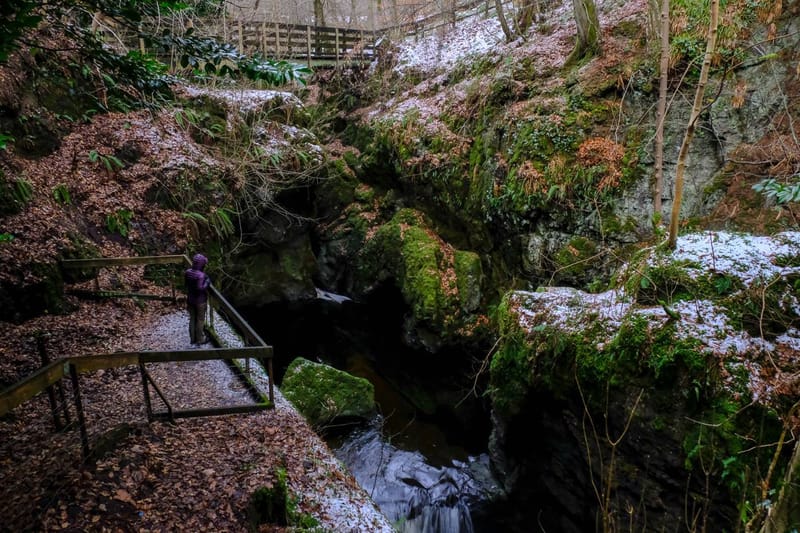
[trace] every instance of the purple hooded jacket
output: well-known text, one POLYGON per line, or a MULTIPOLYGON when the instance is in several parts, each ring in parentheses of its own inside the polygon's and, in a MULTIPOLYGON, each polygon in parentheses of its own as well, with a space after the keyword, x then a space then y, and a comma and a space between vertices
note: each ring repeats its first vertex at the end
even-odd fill
POLYGON ((203 271, 209 260, 203 254, 197 254, 193 257, 192 268, 185 270, 185 278, 187 293, 187 304, 194 305, 206 302, 208 297, 207 290, 211 283, 210 277, 203 271))

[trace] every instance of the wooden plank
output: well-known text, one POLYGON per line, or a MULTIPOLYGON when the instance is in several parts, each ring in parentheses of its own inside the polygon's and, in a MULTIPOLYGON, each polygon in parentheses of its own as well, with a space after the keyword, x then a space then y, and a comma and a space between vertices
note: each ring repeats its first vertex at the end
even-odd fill
POLYGON ((238 328, 241 333, 253 344, 257 346, 268 346, 261 338, 239 314, 227 300, 222 295, 215 287, 211 286, 209 290, 213 297, 218 301, 220 306, 228 316, 228 320, 234 323, 234 326, 238 328))
POLYGON ((194 349, 184 350, 141 352, 119 352, 111 354, 77 356, 60 360, 75 365, 80 373, 85 373, 103 369, 108 369, 140 364, 138 362, 149 363, 157 363, 232 359, 249 357, 268 358, 273 357, 273 349, 269 346, 258 346, 254 347, 220 349, 194 349))
POLYGON ((0 417, 6 414, 16 407, 36 396, 50 386, 56 383, 66 375, 64 360, 56 360, 38 370, 32 374, 0 392, 0 417))
POLYGON ((127 266, 157 264, 168 264, 191 263, 187 257, 183 255, 166 255, 164 256, 148 256, 126 257, 101 258, 81 259, 65 259, 61 261, 62 266, 66 268, 94 268, 118 266, 127 266))
POLYGON ((93 298, 97 299, 104 298, 135 298, 149 300, 174 301, 176 297, 173 290, 173 295, 169 296, 148 293, 101 290, 70 289, 64 292, 68 294, 84 298, 93 298))
POLYGON ((79 373, 86 373, 98 370, 102 370, 132 365, 137 365, 139 362, 139 352, 119 352, 112 354, 75 356, 66 359, 69 363, 75 366, 79 373))
POLYGON ((194 350, 155 352, 121 352, 112 354, 79 356, 56 360, 13 385, 0 392, 0 416, 6 414, 16 407, 29 400, 66 376, 65 365, 74 365, 78 373, 86 373, 98 370, 137 365, 141 362, 197 361, 204 360, 227 360, 251 357, 271 360, 273 353, 272 346, 260 346, 241 348, 194 350))
MULTIPOLYGON (((173 410, 171 414, 172 418, 190 418, 250 413, 264 410, 274 408, 274 404, 268 403, 240 405, 222 407, 202 408, 178 410, 173 410)), ((153 418, 157 420, 166 420, 170 419, 170 413, 161 411, 163 412, 153 412, 153 418)))
POLYGON ((225 360, 251 357, 262 358, 272 358, 273 354, 273 350, 271 346, 252 346, 254 347, 236 348, 206 349, 195 349, 179 351, 161 352, 143 352, 140 354, 142 362, 146 363, 198 361, 207 360, 225 360))

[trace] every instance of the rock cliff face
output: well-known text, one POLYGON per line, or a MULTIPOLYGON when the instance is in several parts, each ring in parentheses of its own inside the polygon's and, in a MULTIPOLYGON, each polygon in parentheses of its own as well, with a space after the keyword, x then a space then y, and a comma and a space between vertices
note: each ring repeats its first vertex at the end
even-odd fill
POLYGON ((656 531, 674 530, 674 518, 690 508, 693 523, 734 530, 743 507, 769 508, 773 501, 761 487, 778 488, 780 476, 762 468, 771 462, 783 473, 794 445, 783 446, 779 434, 797 429, 793 415, 800 363, 796 288, 799 233, 783 233, 771 238, 712 232, 682 236, 672 254, 651 248, 619 277, 619 289, 594 295, 566 287, 508 294, 504 304, 502 342, 492 362, 490 391, 494 408, 493 457, 514 497, 545 496, 542 520, 553 526, 566 519, 570 530, 579 531, 596 519, 608 523, 637 524, 656 531), (532 444, 526 430, 532 424, 548 430, 532 444))

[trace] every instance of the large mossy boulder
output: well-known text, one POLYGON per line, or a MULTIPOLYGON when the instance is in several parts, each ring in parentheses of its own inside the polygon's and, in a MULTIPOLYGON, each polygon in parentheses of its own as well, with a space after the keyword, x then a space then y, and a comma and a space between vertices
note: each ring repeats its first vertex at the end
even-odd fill
POLYGON ((503 474, 507 490, 524 489, 534 478, 543 491, 526 497, 578 503, 560 509, 560 518, 541 516, 545 526, 565 518, 578 531, 598 513, 613 521, 624 516, 627 524, 647 524, 648 530, 665 530, 686 505, 704 509, 715 528, 733 530, 743 508, 765 508, 764 496, 778 489, 793 446, 780 446, 782 431, 792 431, 800 371, 800 309, 797 286, 800 275, 800 232, 784 233, 769 237, 712 232, 681 236, 674 251, 657 247, 646 249, 618 274, 615 289, 597 295, 566 287, 510 292, 500 306, 501 340, 491 363, 490 392, 494 427, 489 448, 496 468, 503 474), (605 508, 587 509, 595 504, 592 486, 600 478, 613 503, 605 508), (546 426, 549 437, 538 443, 533 454, 526 436, 532 424, 546 426), (777 475, 765 475, 759 465, 773 463, 777 475), (567 479, 571 494, 558 492, 567 479), (558 465, 573 464, 569 473, 558 465))
POLYGON ((405 329, 409 343, 435 352, 442 344, 455 343, 476 333, 476 327, 486 319, 477 313, 482 297, 483 272, 480 257, 474 252, 457 250, 438 236, 422 212, 410 209, 399 209, 390 220, 369 233, 357 259, 356 287, 359 292, 368 292, 370 288, 383 283, 394 283, 401 293, 410 310, 405 329))
POLYGON ((324 364, 316 363, 303 358, 296 358, 287 369, 281 385, 281 390, 285 396, 314 428, 323 429, 336 420, 367 420, 375 414, 374 387, 367 379, 354 376, 324 364))

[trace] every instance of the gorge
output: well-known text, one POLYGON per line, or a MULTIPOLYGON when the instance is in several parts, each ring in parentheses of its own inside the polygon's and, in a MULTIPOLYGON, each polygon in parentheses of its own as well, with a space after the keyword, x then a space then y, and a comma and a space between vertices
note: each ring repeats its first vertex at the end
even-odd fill
MULTIPOLYGON (((427 38, 387 40, 371 69, 318 71, 310 81, 282 91, 207 79, 195 72, 171 86, 170 104, 96 114, 86 121, 64 119, 63 60, 36 58, 40 73, 25 54, 2 71, 0 130, 19 140, 0 152, 0 304, 0 319, 9 322, 66 310, 59 258, 99 256, 100 250, 124 254, 206 252, 214 282, 276 348, 279 376, 297 356, 371 379, 389 443, 402 452, 425 451, 424 473, 456 461, 486 466, 499 485, 465 524, 462 514, 440 519, 442 531, 470 528, 564 531, 789 531, 800 523, 795 505, 800 449, 792 439, 797 429, 798 354, 798 272, 796 182, 798 170, 798 2, 731 2, 723 17, 725 26, 697 133, 688 150, 687 182, 681 206, 681 235, 674 250, 665 245, 665 215, 676 202, 672 191, 704 43, 708 14, 693 1, 674 4, 669 109, 665 122, 663 210, 657 213, 653 199, 658 74, 652 4, 642 1, 596 1, 602 30, 602 54, 565 65, 574 44, 575 24, 570 2, 542 2, 541 17, 521 37, 506 39, 496 18, 482 13, 427 38)), ((382 442, 370 433, 354 435, 365 454, 382 442)))

